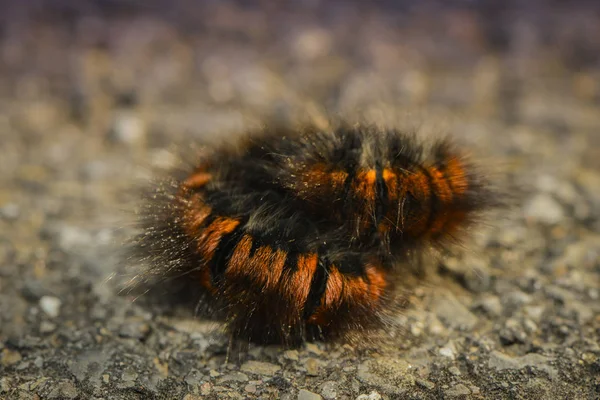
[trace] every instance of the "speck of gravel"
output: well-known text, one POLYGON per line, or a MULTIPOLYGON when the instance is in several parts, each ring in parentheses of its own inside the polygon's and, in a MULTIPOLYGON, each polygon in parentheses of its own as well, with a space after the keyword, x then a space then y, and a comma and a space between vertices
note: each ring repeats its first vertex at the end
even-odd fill
POLYGON ((298 394, 298 400, 320 400, 322 399, 321 395, 314 393, 304 389, 301 389, 298 394))
POLYGON ((56 324, 46 321, 42 321, 40 324, 40 333, 45 334, 47 334, 55 331, 57 327, 56 324))
POLYGON ((145 339, 151 332, 151 328, 149 324, 143 321, 135 320, 127 321, 119 327, 119 336, 125 338, 129 338, 141 340, 145 339))
POLYGON ((206 382, 200 386, 200 394, 204 396, 209 395, 212 391, 213 386, 210 382, 206 382))
POLYGON ((6 377, 2 377, 1 379, 0 377, 0 393, 6 393, 10 390, 11 386, 11 381, 10 379, 6 377))
POLYGON ((9 221, 13 221, 17 219, 20 215, 21 214, 21 210, 18 204, 13 203, 9 203, 0 207, 0 216, 6 220, 9 221))
POLYGON ((18 351, 5 348, 4 350, 3 348, 1 355, 0 354, 1 365, 6 366, 8 366, 13 365, 22 360, 22 356, 21 355, 18 351))
POLYGON ((60 314, 60 310, 62 302, 59 298, 52 296, 45 295, 40 298, 39 303, 40 307, 45 314, 52 318, 57 318, 60 314))
POLYGON ((404 360, 395 358, 381 357, 364 362, 358 366, 357 377, 363 384, 370 385, 391 395, 399 395, 404 393, 416 382, 413 376, 410 372, 411 366, 404 360))
POLYGON ((465 396, 471 394, 471 392, 469 388, 465 385, 461 383, 459 383, 451 388, 444 390, 445 395, 451 398, 462 396, 465 396))
POLYGON ((299 354, 297 350, 286 350, 283 355, 285 359, 293 361, 298 361, 299 357, 299 354))
POLYGON ((305 346, 305 348, 307 351, 316 355, 322 355, 323 353, 323 352, 316 343, 306 343, 305 346))
POLYGON ((237 382, 244 383, 248 381, 249 379, 247 375, 241 372, 235 372, 228 374, 224 375, 218 379, 217 379, 216 383, 221 384, 227 382, 237 382))
POLYGON ((383 398, 382 397, 377 391, 373 391, 368 394, 362 394, 357 397, 356 400, 380 400, 383 398))
POLYGON ((430 390, 434 389, 435 388, 435 384, 432 382, 424 379, 418 378, 415 381, 415 383, 425 389, 430 390))
POLYGON ((312 376, 318 376, 319 374, 319 362, 317 359, 313 358, 308 358, 304 363, 307 373, 307 375, 312 376))
POLYGON ((452 343, 448 343, 447 345, 439 349, 439 354, 443 356, 451 359, 454 360, 456 356, 456 352, 455 351, 454 346, 452 343))
POLYGON ((278 372, 282 368, 278 365, 265 362, 255 361, 247 361, 246 363, 242 364, 241 369, 242 371, 254 374, 271 376, 278 372))
POLYGON ((527 367, 536 367, 547 372, 552 376, 556 374, 556 370, 548 365, 552 360, 551 358, 534 353, 530 353, 520 357, 512 357, 498 351, 492 351, 489 358, 488 363, 489 368, 495 369, 500 371, 505 370, 518 370, 527 367))
POLYGON ((40 356, 38 357, 36 357, 34 361, 34 365, 38 368, 42 368, 44 364, 44 359, 40 356))
POLYGON ((550 225, 556 224, 562 221, 565 217, 565 213, 562 205, 549 194, 545 193, 541 193, 535 195, 525 203, 523 211, 526 218, 550 225))
POLYGON ((494 318, 501 315, 503 310, 502 305, 498 296, 488 295, 481 299, 474 305, 474 309, 479 309, 486 313, 490 317, 494 318))
POLYGON ((79 394, 75 385, 72 381, 68 380, 62 380, 56 384, 52 390, 48 395, 47 398, 52 399, 73 399, 77 398, 79 394))
POLYGON ((451 327, 467 329, 472 329, 478 321, 477 317, 472 313, 450 292, 445 292, 444 294, 436 296, 433 307, 437 316, 448 326, 451 327))
POLYGON ((325 381, 321 386, 321 392, 320 392, 324 399, 328 400, 332 400, 337 399, 338 395, 338 382, 332 381, 325 381))
POLYGON ((185 382, 189 385, 193 387, 200 385, 205 379, 204 375, 199 371, 197 369, 193 369, 186 375, 185 380, 185 382))
POLYGON ((461 373, 458 367, 454 366, 453 366, 448 369, 448 370, 452 375, 456 376, 460 376, 461 374, 461 373))
POLYGON ((136 380, 138 376, 138 373, 132 368, 126 368, 123 372, 121 376, 121 379, 126 382, 131 382, 136 380))

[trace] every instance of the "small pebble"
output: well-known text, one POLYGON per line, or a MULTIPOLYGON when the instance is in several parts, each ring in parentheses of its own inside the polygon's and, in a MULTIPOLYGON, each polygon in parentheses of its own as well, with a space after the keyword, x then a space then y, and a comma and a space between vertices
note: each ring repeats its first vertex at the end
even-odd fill
POLYGON ((48 399, 62 399, 60 400, 69 399, 74 399, 78 397, 78 392, 76 387, 73 382, 64 380, 59 382, 55 385, 53 390, 48 394, 48 399))
POLYGON ((458 384, 453 387, 444 391, 444 392, 448 397, 452 398, 461 396, 465 396, 471 394, 471 392, 469 388, 463 384, 458 384))
POLYGON ((146 129, 142 120, 135 113, 128 110, 120 110, 115 115, 113 122, 112 130, 110 136, 113 140, 124 143, 128 145, 134 145, 142 142, 146 136, 146 129))
POLYGON ((135 339, 142 340, 148 336, 151 330, 150 325, 146 322, 134 320, 130 322, 127 322, 120 326, 119 331, 119 336, 126 338, 131 338, 135 339))
POLYGON ((282 368, 277 365, 265 362, 255 361, 248 361, 241 366, 242 371, 254 374, 272 376, 282 368))
POLYGON ((138 373, 132 368, 128 368, 124 370, 121 377, 123 381, 131 382, 136 380, 138 376, 138 373))
POLYGON ((40 307, 44 313, 46 313, 49 317, 54 318, 58 317, 60 314, 60 309, 62 302, 59 298, 52 296, 41 296, 39 303, 40 307))
POLYGON ((309 391, 304 389, 301 389, 298 394, 298 400, 322 400, 322 397, 318 394, 309 391))
POLYGON ((338 387, 338 383, 334 381, 325 381, 321 386, 321 394, 325 400, 332 400, 337 399, 338 394, 337 393, 338 387))
POLYGON ((297 350, 288 350, 283 353, 285 359, 293 361, 298 361, 299 357, 299 354, 297 350))
POLYGON ((441 355, 448 358, 453 359, 455 358, 455 352, 452 346, 447 345, 447 346, 440 348, 439 353, 441 355))
POLYGON ((14 351, 7 348, 6 348, 2 350, 2 353, 0 353, 0 357, 1 365, 5 366, 9 366, 15 364, 23 359, 21 355, 18 351, 14 351))
POLYGON ((9 378, 3 377, 4 378, 0 378, 0 393, 4 393, 8 392, 11 388, 11 382, 9 378))
POLYGON ((42 321, 40 324, 40 333, 45 334, 50 333, 55 331, 57 327, 56 324, 46 321, 42 321))
POLYGON ((427 380, 421 379, 416 379, 415 381, 417 385, 418 385, 428 390, 431 390, 435 388, 435 384, 432 382, 427 380))
POLYGON ((224 375, 216 381, 219 384, 227 382, 239 382, 244 383, 248 381, 249 379, 247 375, 241 372, 232 372, 234 373, 224 375))
POLYGON ((319 374, 319 363, 316 359, 312 358, 308 358, 305 362, 306 371, 309 376, 318 376, 319 374))
POLYGON ((212 389, 212 385, 210 382, 206 382, 200 386, 200 394, 205 396, 211 393, 212 389))
POLYGON ((17 204, 13 203, 8 203, 1 207, 0 208, 0 216, 9 221, 13 221, 17 219, 20 215, 21 211, 19 206, 17 204))
POLYGON ((526 218, 550 225, 560 223, 564 218, 564 210, 560 203, 548 194, 537 194, 526 203, 524 207, 524 214, 526 218))
POLYGON ((356 400, 380 400, 383 398, 382 397, 378 392, 374 391, 373 391, 369 394, 362 394, 357 397, 356 400))
POLYGON ((485 297, 480 301, 478 305, 488 316, 493 317, 499 317, 502 313, 502 305, 499 298, 496 296, 491 295, 485 297))
POLYGON ((323 353, 323 351, 319 348, 317 344, 313 343, 306 343, 305 346, 306 350, 316 355, 322 355, 323 353))

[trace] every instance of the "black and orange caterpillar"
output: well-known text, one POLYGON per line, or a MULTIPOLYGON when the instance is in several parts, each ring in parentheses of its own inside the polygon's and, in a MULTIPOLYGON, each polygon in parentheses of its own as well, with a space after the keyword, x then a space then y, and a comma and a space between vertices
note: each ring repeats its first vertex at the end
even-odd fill
POLYGON ((476 221, 479 213, 493 203, 493 195, 485 181, 447 139, 440 140, 425 149, 413 135, 367 126, 340 126, 325 130, 310 126, 295 130, 288 128, 266 128, 241 138, 235 146, 217 146, 203 153, 194 168, 151 193, 142 212, 142 232, 136 240, 137 255, 149 265, 141 278, 183 275, 209 295, 223 313, 232 336, 256 342, 296 343, 309 339, 338 337, 350 331, 380 326, 391 297, 395 280, 403 278, 400 265, 408 259, 408 255, 426 248, 443 246, 460 238, 460 232, 476 221))

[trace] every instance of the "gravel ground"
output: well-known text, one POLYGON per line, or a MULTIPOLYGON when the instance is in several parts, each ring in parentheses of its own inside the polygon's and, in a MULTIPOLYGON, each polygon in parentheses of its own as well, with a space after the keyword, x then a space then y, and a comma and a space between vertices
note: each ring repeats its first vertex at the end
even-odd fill
POLYGON ((395 2, 301 1, 285 7, 274 1, 93 1, 39 0, 30 2, 0 1, 0 182, 0 398, 13 399, 340 399, 600 399, 600 8, 592 2, 503 2, 504 8, 492 7, 493 2, 395 2), (271 118, 290 120, 307 115, 316 118, 324 111, 379 120, 392 120, 456 136, 516 193, 514 207, 494 217, 464 251, 444 260, 410 296, 411 305, 397 317, 398 329, 380 334, 370 343, 307 344, 299 349, 251 346, 234 362, 224 363, 229 339, 213 324, 182 310, 118 295, 113 272, 122 270, 119 244, 131 234, 131 188, 173 160, 171 149, 199 139, 228 135, 271 118))

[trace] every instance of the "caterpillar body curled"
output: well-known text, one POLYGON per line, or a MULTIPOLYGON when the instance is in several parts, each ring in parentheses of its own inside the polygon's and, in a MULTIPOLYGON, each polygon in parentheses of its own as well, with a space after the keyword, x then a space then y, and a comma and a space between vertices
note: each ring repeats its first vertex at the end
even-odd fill
POLYGON ((482 179, 447 140, 438 141, 427 151, 411 136, 395 130, 383 130, 366 126, 340 126, 327 132, 308 126, 299 130, 266 128, 241 139, 236 146, 217 146, 201 158, 193 170, 150 195, 142 215, 142 232, 136 240, 137 254, 150 265, 144 276, 184 275, 203 289, 224 313, 232 336, 258 342, 297 343, 308 339, 337 337, 353 330, 380 326, 396 280, 402 277, 396 266, 412 252, 424 247, 441 245, 459 237, 459 232, 476 220, 476 216, 492 202, 490 192, 482 179))

